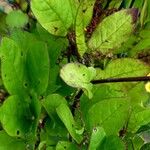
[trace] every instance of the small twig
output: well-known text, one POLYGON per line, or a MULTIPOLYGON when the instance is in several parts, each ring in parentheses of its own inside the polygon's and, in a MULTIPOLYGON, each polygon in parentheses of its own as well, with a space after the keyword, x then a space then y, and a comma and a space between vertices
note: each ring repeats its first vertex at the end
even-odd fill
POLYGON ((150 81, 150 76, 143 76, 139 77, 131 77, 117 78, 109 78, 105 79, 95 80, 91 81, 91 83, 96 84, 105 83, 109 83, 124 82, 139 82, 146 81, 150 81))

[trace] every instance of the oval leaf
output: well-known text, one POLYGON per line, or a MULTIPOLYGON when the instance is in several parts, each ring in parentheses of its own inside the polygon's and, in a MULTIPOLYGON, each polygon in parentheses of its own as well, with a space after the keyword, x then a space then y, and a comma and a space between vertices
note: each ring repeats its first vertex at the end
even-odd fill
POLYGON ((73 23, 76 11, 75 1, 73 0, 36 0, 32 0, 31 3, 31 7, 34 14, 37 18, 39 22, 40 22, 42 26, 52 34, 61 36, 65 36, 66 35, 68 30, 73 23))
POLYGON ((129 10, 122 10, 113 14, 112 15, 105 18, 98 26, 94 32, 91 38, 88 43, 90 49, 93 50, 98 50, 102 52, 102 53, 106 53, 109 52, 110 49, 113 49, 118 47, 125 41, 126 41, 133 30, 134 24, 132 23, 136 20, 138 12, 136 9, 131 9, 129 10))

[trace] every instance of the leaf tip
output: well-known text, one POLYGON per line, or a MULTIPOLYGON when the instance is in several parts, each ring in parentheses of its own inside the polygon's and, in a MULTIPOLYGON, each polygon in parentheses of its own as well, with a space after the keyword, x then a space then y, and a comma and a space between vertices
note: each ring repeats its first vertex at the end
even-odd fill
POLYGON ((129 14, 131 14, 132 18, 132 22, 135 23, 136 22, 139 15, 139 10, 137 8, 133 8, 129 10, 129 14))

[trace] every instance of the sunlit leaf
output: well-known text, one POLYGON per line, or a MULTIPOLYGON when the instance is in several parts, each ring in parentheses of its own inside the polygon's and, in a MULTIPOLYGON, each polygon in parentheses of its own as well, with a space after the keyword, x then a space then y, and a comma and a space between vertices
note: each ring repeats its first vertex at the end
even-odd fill
POLYGON ((92 36, 88 43, 89 47, 92 51, 97 50, 101 51, 103 53, 108 53, 109 51, 119 47, 124 42, 128 39, 133 30, 134 26, 134 23, 137 17, 138 12, 137 11, 136 9, 131 9, 129 10, 122 10, 111 15, 105 18, 98 26, 92 35, 92 36))
POLYGON ((31 3, 31 7, 34 14, 43 27, 47 30, 52 34, 61 36, 65 36, 67 34, 68 30, 74 23, 75 16, 76 12, 76 2, 73 0, 50 0, 52 1, 46 0, 32 0, 31 3))
POLYGON ((69 85, 76 88, 80 88, 84 90, 86 94, 90 98, 92 97, 92 93, 91 92, 92 88, 92 84, 89 82, 95 77, 96 73, 95 69, 92 67, 87 67, 84 65, 77 63, 70 63, 66 65, 61 69, 60 74, 61 78, 69 85))
POLYGON ((83 55, 87 50, 87 46, 85 42, 85 32, 84 30, 85 26, 84 28, 83 15, 83 4, 82 1, 78 9, 76 19, 75 27, 76 31, 75 29, 76 37, 76 42, 79 54, 81 55, 79 56, 83 56, 83 55))
POLYGON ((137 59, 127 58, 120 58, 122 59, 118 59, 114 60, 108 64, 104 70, 98 69, 97 70, 97 74, 96 79, 112 78, 121 77, 130 77, 143 76, 148 74, 149 73, 149 69, 150 69, 148 65, 145 64, 137 59))

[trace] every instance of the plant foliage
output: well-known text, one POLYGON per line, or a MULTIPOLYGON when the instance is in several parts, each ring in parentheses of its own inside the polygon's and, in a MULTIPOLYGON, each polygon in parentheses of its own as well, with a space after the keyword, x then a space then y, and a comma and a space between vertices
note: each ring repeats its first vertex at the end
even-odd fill
POLYGON ((10 0, 6 1, 0 1, 0 61, 0 132, 0 150, 6 150, 10 149, 21 150, 88 150, 141 150, 150 149, 150 107, 149 103, 150 99, 148 78, 150 70, 150 1, 146 0, 51 0, 31 0, 31 2, 26 0, 10 0))

